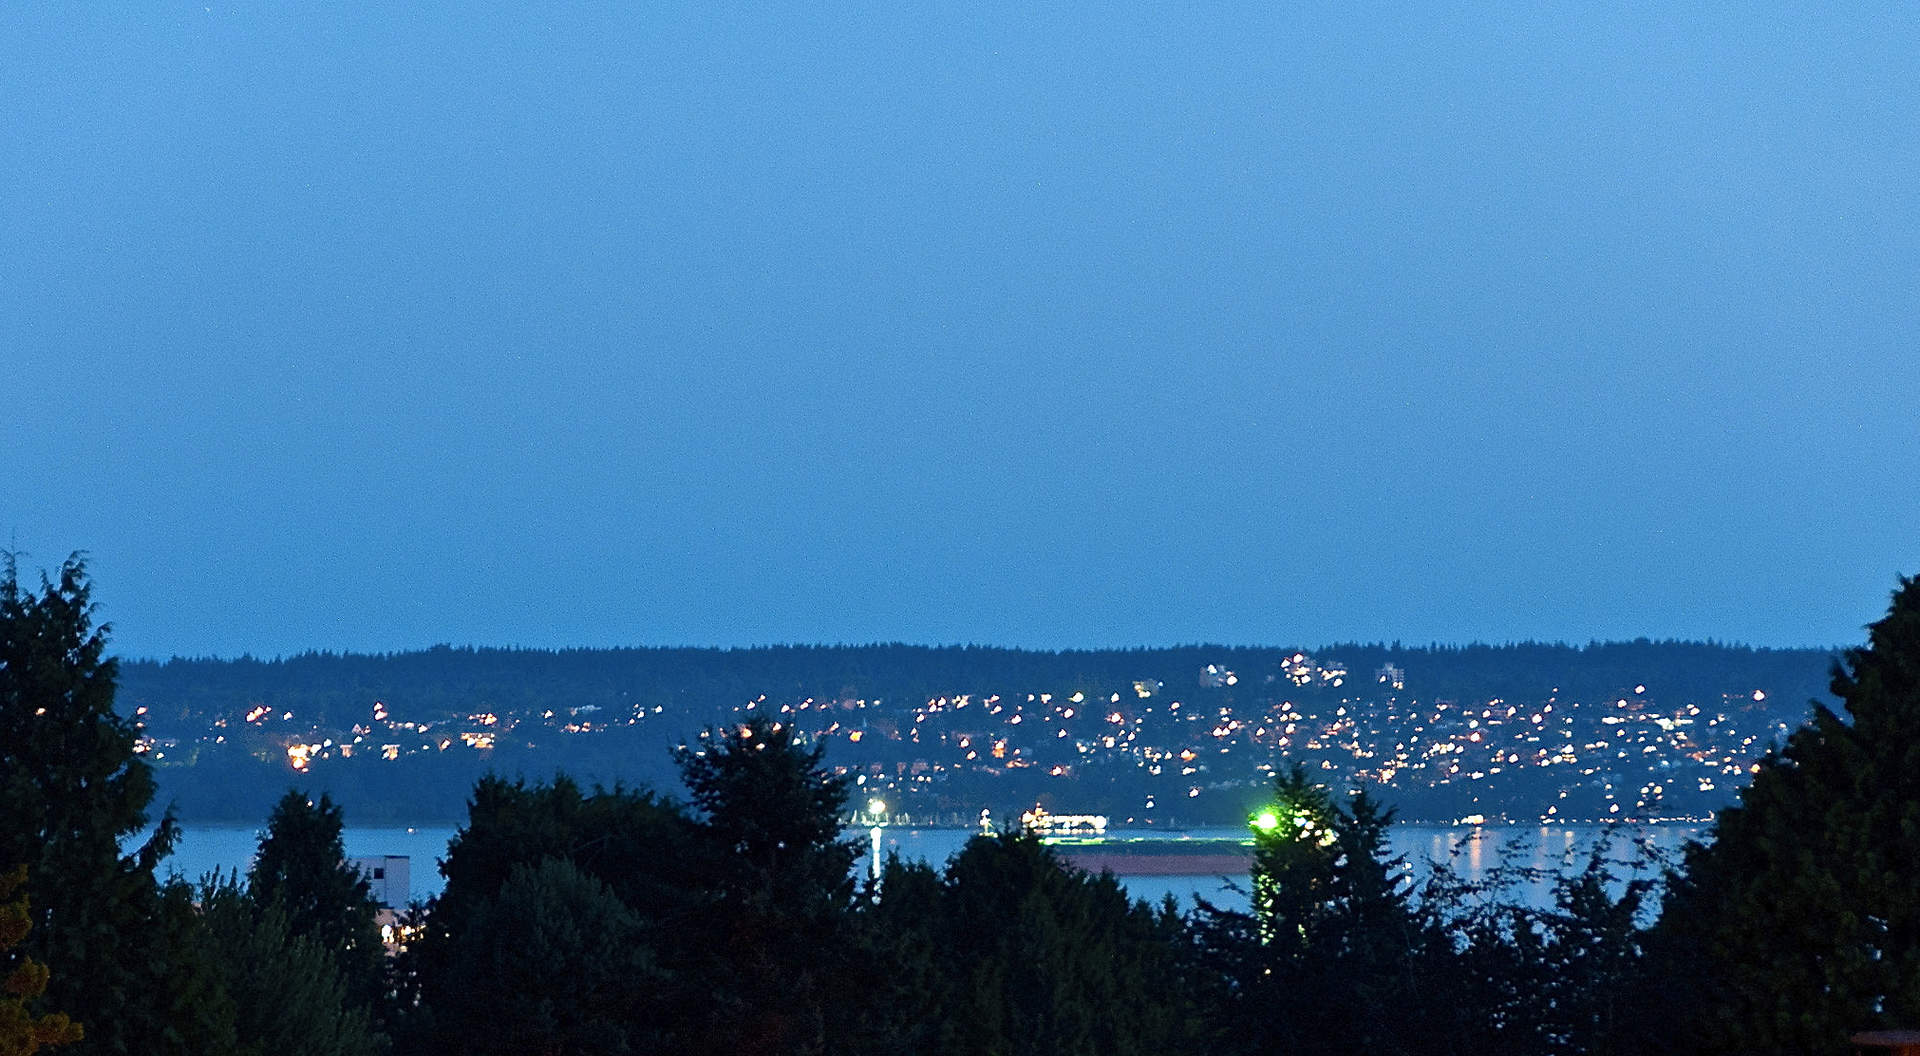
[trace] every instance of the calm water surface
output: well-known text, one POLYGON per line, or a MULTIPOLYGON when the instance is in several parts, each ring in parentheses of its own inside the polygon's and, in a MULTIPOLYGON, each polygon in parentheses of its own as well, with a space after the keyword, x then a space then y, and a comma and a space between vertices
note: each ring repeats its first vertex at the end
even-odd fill
MULTIPOLYGON (((1402 825, 1391 830, 1393 852, 1405 858, 1417 878, 1428 876, 1434 863, 1448 863, 1461 878, 1482 881, 1502 866, 1533 871, 1536 878, 1514 884, 1512 893, 1536 906, 1550 903, 1553 874, 1579 871, 1602 836, 1611 839, 1609 856, 1625 873, 1634 856, 1636 841, 1672 857, 1686 841, 1701 836, 1704 826, 1670 824, 1641 827, 1623 825, 1458 827, 1402 825)), ((348 828, 343 837, 349 856, 404 855, 410 858, 412 897, 423 900, 439 893, 444 882, 436 867, 456 829, 452 827, 348 828)), ((256 849, 260 829, 248 827, 189 827, 175 853, 161 868, 193 880, 215 870, 245 872, 256 849)), ((1170 894, 1189 907, 1197 896, 1234 908, 1246 908, 1246 877, 1196 876, 1120 876, 1131 895, 1155 902, 1170 894)), ((944 864, 973 833, 967 830, 891 828, 882 831, 882 855, 895 853, 905 860, 944 864)), ((1158 839, 1239 838, 1242 829, 1198 829, 1181 834, 1152 833, 1158 839)), ((870 862, 864 854, 858 868, 864 873, 870 862)), ((867 845, 867 830, 859 831, 863 847, 867 845)))

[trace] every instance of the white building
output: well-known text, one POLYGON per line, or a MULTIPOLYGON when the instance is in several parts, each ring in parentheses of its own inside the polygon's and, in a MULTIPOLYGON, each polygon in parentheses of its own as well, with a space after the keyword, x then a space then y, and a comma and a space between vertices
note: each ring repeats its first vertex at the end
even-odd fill
POLYGON ((410 859, 406 856, 390 856, 355 857, 347 859, 347 864, 368 879, 373 899, 384 907, 393 910, 405 909, 410 899, 410 859))

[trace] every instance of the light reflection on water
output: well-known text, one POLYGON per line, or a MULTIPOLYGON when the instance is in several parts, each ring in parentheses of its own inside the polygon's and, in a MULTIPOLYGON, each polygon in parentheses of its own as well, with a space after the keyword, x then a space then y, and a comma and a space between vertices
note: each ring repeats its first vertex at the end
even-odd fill
MULTIPOLYGON (((1389 830, 1392 852, 1405 858, 1416 881, 1429 876, 1434 862, 1447 863, 1461 879, 1482 882, 1503 868, 1533 875, 1517 877, 1508 897, 1543 906, 1552 903, 1552 876, 1576 872, 1583 867, 1598 837, 1611 836, 1610 858, 1624 874, 1639 841, 1674 859, 1685 841, 1702 836, 1704 825, 1670 824, 1655 826, 1601 825, 1468 827, 1401 825, 1389 830)), ((413 898, 424 899, 438 893, 444 883, 435 866, 455 831, 453 826, 405 828, 348 828, 344 835, 348 855, 408 855, 413 898)), ((213 870, 245 872, 256 848, 259 830, 251 827, 188 828, 175 854, 164 862, 162 869, 194 880, 213 870)), ((1248 903, 1246 876, 1119 876, 1130 895, 1157 903, 1169 894, 1189 909, 1197 897, 1225 907, 1244 909, 1248 903)), ((882 832, 882 854, 896 853, 904 860, 942 865, 961 849, 973 830, 890 828, 882 832)), ((1245 835, 1243 829, 1197 829, 1181 835, 1154 833, 1154 838, 1237 839, 1245 835)), ((871 864, 865 852, 856 864, 856 875, 865 876, 871 864)), ((865 829, 848 835, 866 837, 865 829)))

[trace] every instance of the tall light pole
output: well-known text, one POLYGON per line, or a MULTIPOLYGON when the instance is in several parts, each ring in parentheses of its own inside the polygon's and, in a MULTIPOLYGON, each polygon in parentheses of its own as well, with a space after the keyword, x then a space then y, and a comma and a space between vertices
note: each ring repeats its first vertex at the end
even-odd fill
POLYGON ((872 879, 877 883, 881 875, 881 865, 880 854, 882 829, 886 823, 884 819, 887 805, 882 799, 875 797, 867 805, 871 827, 870 832, 871 842, 870 865, 872 879))

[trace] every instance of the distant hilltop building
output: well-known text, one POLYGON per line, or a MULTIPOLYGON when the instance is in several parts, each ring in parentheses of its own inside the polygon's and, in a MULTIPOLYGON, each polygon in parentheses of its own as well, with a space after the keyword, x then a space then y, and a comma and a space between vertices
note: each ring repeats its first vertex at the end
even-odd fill
POLYGON ((1320 661, 1302 652, 1297 652, 1281 659, 1279 663, 1281 674, 1295 685, 1306 686, 1316 682, 1336 687, 1342 686, 1348 673, 1347 664, 1337 660, 1320 661))
POLYGON ((1387 685, 1394 690, 1404 690, 1405 673, 1403 668, 1390 663, 1382 666, 1375 672, 1376 682, 1387 685))
POLYGON ((1199 684, 1205 688, 1218 688, 1235 685, 1238 681, 1237 675, 1223 665, 1207 664, 1199 676, 1199 684))

